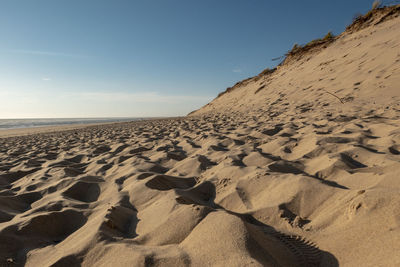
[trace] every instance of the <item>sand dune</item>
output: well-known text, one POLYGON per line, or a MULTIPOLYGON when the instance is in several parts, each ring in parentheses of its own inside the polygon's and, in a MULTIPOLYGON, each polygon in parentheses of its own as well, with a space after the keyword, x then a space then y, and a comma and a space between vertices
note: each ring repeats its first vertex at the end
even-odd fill
POLYGON ((400 18, 394 16, 397 8, 378 10, 362 25, 354 25, 326 47, 302 54, 300 58, 288 58, 276 71, 263 74, 239 84, 204 107, 187 117, 93 126, 54 132, 41 132, 0 138, 0 266, 277 266, 400 266, 400 240, 400 53, 400 18))

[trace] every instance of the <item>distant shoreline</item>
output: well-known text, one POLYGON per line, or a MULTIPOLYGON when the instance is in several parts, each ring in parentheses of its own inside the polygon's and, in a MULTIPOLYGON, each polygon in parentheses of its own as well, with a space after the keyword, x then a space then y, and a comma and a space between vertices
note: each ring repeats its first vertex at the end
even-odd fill
POLYGON ((105 125, 120 124, 135 122, 153 120, 161 119, 178 118, 176 117, 149 117, 145 118, 134 118, 123 120, 107 121, 82 123, 76 123, 57 125, 51 125, 31 127, 20 128, 16 128, 0 129, 0 138, 5 138, 10 137, 32 135, 46 133, 60 132, 65 131, 87 128, 88 127, 105 125))
MULTIPOLYGON (((76 124, 60 125, 42 126, 23 128, 1 129, 0 130, 0 138, 12 137, 17 136, 21 136, 44 133, 57 132, 85 128, 90 126, 103 125, 115 123, 117 122, 105 122, 103 123, 98 123, 76 124)), ((125 121, 123 122, 119 122, 122 123, 128 122, 130 121, 125 121)))
POLYGON ((19 129, 32 128, 52 126, 58 126, 78 124, 86 124, 101 123, 118 122, 133 121, 146 119, 147 118, 135 117, 102 117, 104 118, 98 117, 100 118, 31 118, 9 119, 0 119, 0 131, 3 130, 19 129))

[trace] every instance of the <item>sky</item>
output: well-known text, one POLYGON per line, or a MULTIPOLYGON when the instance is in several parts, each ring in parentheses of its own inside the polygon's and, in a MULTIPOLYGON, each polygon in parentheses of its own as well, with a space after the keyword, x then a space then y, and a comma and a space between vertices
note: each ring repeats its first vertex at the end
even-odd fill
POLYGON ((266 68, 278 64, 270 59, 282 56, 296 43, 302 44, 325 35, 329 30, 338 35, 351 23, 355 14, 368 12, 373 2, 369 0, 338 0, 334 1, 304 0, 269 1, 264 0, 64 0, 0 0, 0 118, 144 117, 185 115, 209 102, 228 87, 245 78, 256 75, 266 68))

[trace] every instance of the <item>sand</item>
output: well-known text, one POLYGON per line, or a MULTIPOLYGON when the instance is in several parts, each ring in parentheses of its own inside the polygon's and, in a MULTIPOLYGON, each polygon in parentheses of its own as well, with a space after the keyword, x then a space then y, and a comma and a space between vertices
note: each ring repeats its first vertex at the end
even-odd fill
MULTIPOLYGON (((0 140, 0 266, 340 266, 400 266, 400 149, 400 18, 392 16, 381 23, 346 32, 325 48, 303 55, 300 59, 288 60, 272 73, 257 76, 236 86, 206 106, 186 117, 80 127, 75 129, 43 130, 39 132, 5 133, 0 140)), ((379 20, 391 10, 377 11, 372 19, 379 20)))

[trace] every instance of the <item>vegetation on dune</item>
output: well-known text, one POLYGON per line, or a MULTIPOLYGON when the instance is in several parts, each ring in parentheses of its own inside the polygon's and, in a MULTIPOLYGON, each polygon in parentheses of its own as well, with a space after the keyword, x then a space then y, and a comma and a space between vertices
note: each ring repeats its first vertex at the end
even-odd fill
POLYGON ((364 15, 365 14, 357 13, 353 18, 353 24, 358 21, 363 20, 363 21, 367 20, 372 17, 373 12, 377 9, 382 7, 382 2, 377 0, 375 0, 372 4, 372 6, 370 10, 364 15))
POLYGON ((348 32, 352 32, 360 30, 371 25, 376 25, 396 16, 400 13, 400 6, 397 4, 400 4, 400 0, 389 1, 391 2, 385 1, 384 3, 381 1, 374 1, 371 8, 365 15, 357 13, 353 18, 353 21, 351 25, 347 26, 346 31, 348 32))
POLYGON ((372 10, 374 10, 381 6, 382 5, 381 1, 377 0, 375 0, 372 5, 372 10))
POLYGON ((330 30, 323 38, 318 38, 311 41, 304 45, 300 45, 296 43, 292 48, 286 55, 285 61, 288 56, 292 56, 296 55, 301 54, 310 50, 313 48, 330 43, 334 41, 336 37, 330 30))
MULTIPOLYGON (((399 15, 400 11, 400 7, 395 5, 400 3, 400 0, 396 0, 389 2, 385 1, 385 4, 381 1, 375 0, 372 4, 371 8, 365 15, 361 14, 357 14, 353 19, 353 23, 346 28, 346 31, 351 31, 349 32, 357 31, 368 26, 370 22, 375 20, 378 16, 378 20, 373 23, 378 24, 393 16, 399 15)), ((322 38, 315 39, 311 41, 304 45, 300 45, 296 43, 288 53, 284 56, 276 59, 283 58, 283 61, 278 65, 282 65, 290 59, 298 60, 300 58, 305 54, 311 51, 314 51, 320 48, 326 48, 330 43, 334 42, 338 38, 331 32, 329 32, 322 38)))

